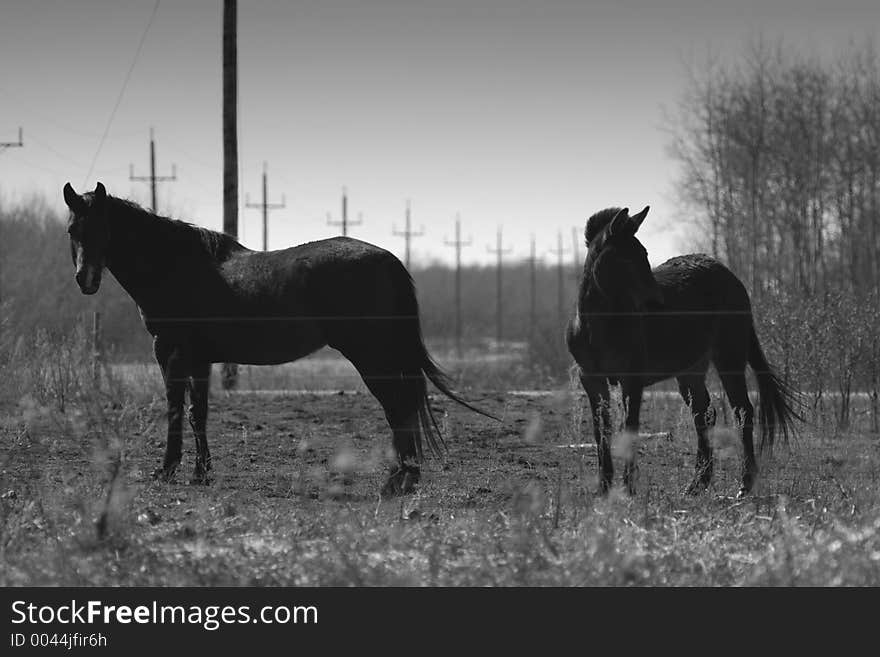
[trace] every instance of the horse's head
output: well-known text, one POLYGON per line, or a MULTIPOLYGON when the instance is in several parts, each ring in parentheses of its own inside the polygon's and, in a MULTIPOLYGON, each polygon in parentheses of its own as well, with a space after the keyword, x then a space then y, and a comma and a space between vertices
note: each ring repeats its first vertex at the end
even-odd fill
POLYGON ((72 258, 75 268, 75 279, 83 294, 94 294, 99 288, 109 242, 109 224, 107 214, 107 196, 105 188, 102 183, 98 182, 94 192, 78 195, 68 181, 63 190, 64 199, 70 211, 68 226, 72 258))
POLYGON ((639 311, 657 307, 663 303, 662 292, 652 273, 645 248, 635 236, 638 229, 649 211, 649 207, 645 207, 639 214, 630 217, 627 208, 614 211, 605 210, 591 217, 586 232, 588 250, 585 265, 585 276, 590 277, 601 295, 614 304, 622 305, 639 311))

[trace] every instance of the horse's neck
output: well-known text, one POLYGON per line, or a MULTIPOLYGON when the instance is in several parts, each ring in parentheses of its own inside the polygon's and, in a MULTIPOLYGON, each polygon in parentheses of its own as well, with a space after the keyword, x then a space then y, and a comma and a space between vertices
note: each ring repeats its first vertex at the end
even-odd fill
POLYGON ((584 279, 579 290, 578 307, 578 312, 582 320, 586 319, 589 321, 601 321, 608 318, 608 313, 613 312, 615 309, 611 302, 602 295, 591 279, 584 279))
POLYGON ((581 287, 578 304, 578 317, 580 324, 585 328, 589 340, 604 346, 615 346, 623 339, 625 343, 626 337, 632 327, 630 323, 632 319, 630 314, 633 309, 625 307, 625 304, 613 302, 600 293, 596 287, 585 280, 581 287))
POLYGON ((169 269, 168 264, 176 259, 174 240, 159 241, 160 226, 151 224, 153 220, 148 216, 127 216, 121 213, 114 218, 106 264, 108 268, 120 284, 139 306, 143 307, 147 306, 152 295, 156 293, 169 269))

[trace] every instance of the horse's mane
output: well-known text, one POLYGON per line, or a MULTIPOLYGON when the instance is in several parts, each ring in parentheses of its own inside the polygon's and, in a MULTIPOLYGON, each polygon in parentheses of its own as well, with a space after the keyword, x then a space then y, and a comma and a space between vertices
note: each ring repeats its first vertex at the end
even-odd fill
POLYGON ((203 249, 206 254, 217 260, 225 260, 232 252, 244 248, 235 238, 227 234, 208 229, 183 221, 159 215, 149 211, 132 201, 116 197, 108 196, 108 200, 124 215, 126 220, 132 220, 147 223, 177 240, 184 240, 188 241, 197 248, 203 249))
POLYGON ((609 207, 593 214, 586 223, 585 234, 586 245, 589 246, 590 242, 601 232, 621 209, 618 207, 609 207))

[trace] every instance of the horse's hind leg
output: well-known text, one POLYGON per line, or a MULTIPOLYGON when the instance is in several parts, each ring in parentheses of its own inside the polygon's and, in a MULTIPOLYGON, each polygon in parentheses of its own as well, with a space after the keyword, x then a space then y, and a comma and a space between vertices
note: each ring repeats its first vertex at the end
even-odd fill
POLYGON ((706 488, 711 482, 714 470, 714 459, 711 445, 708 439, 708 428, 714 425, 714 414, 710 409, 710 397, 705 384, 705 375, 683 376, 678 378, 679 391, 686 404, 690 407, 697 436, 697 453, 695 475, 687 490, 688 494, 695 494, 706 488))
POLYGON ((754 410, 749 398, 744 369, 744 365, 739 369, 723 366, 723 364, 716 363, 722 383, 729 400, 735 416, 741 425, 743 450, 742 483, 737 497, 745 496, 752 489, 758 473, 758 467, 755 459, 753 441, 753 428, 754 410))
POLYGON ((189 390, 190 394, 189 419, 195 437, 196 457, 191 483, 198 484, 209 484, 209 473, 211 469, 211 458, 208 446, 206 430, 211 363, 203 363, 193 364, 189 390))
POLYGON ((420 478, 420 469, 419 464, 420 456, 418 446, 420 439, 419 400, 416 381, 407 381, 405 377, 402 381, 392 381, 390 385, 383 385, 371 387, 384 410, 393 435, 392 440, 398 463, 392 471, 382 489, 382 496, 390 496, 411 493, 420 478))
POLYGON ((420 479, 419 459, 416 444, 417 435, 420 430, 418 414, 417 413, 404 413, 400 415, 400 419, 389 419, 393 434, 393 444, 398 460, 397 466, 392 470, 383 486, 381 493, 384 498, 412 492, 420 479))
POLYGON ((397 458, 397 466, 393 468, 381 492, 384 497, 411 493, 420 478, 419 457, 420 429, 419 409, 424 400, 425 384, 421 371, 409 373, 370 366, 356 360, 352 360, 370 391, 381 404, 393 433, 392 442, 397 458))

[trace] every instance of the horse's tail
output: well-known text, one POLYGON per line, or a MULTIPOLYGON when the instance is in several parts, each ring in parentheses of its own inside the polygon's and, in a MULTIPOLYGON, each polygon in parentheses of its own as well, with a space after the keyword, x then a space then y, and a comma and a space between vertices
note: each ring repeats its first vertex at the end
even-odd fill
POLYGON ((787 383, 776 375, 767 361, 761 348, 754 326, 752 324, 749 345, 748 362, 754 372, 758 382, 759 400, 758 418, 761 425, 761 441, 759 449, 762 453, 766 444, 771 451, 777 431, 781 433, 786 444, 790 436, 795 436, 794 420, 803 421, 802 411, 803 403, 798 392, 787 383))
MULTIPOLYGON (((408 271, 399 263, 404 276, 404 284, 398 292, 397 312, 403 317, 401 321, 404 329, 400 337, 402 343, 406 345, 405 366, 406 375, 417 377, 419 401, 418 406, 419 423, 431 451, 434 455, 440 455, 445 444, 437 422, 430 405, 427 392, 426 380, 430 381, 441 393, 470 410, 486 417, 499 421, 500 419, 470 404, 451 389, 449 377, 432 358, 425 346, 420 323, 418 304, 414 283, 408 271)), ((423 456, 420 437, 416 445, 419 456, 423 456)))

